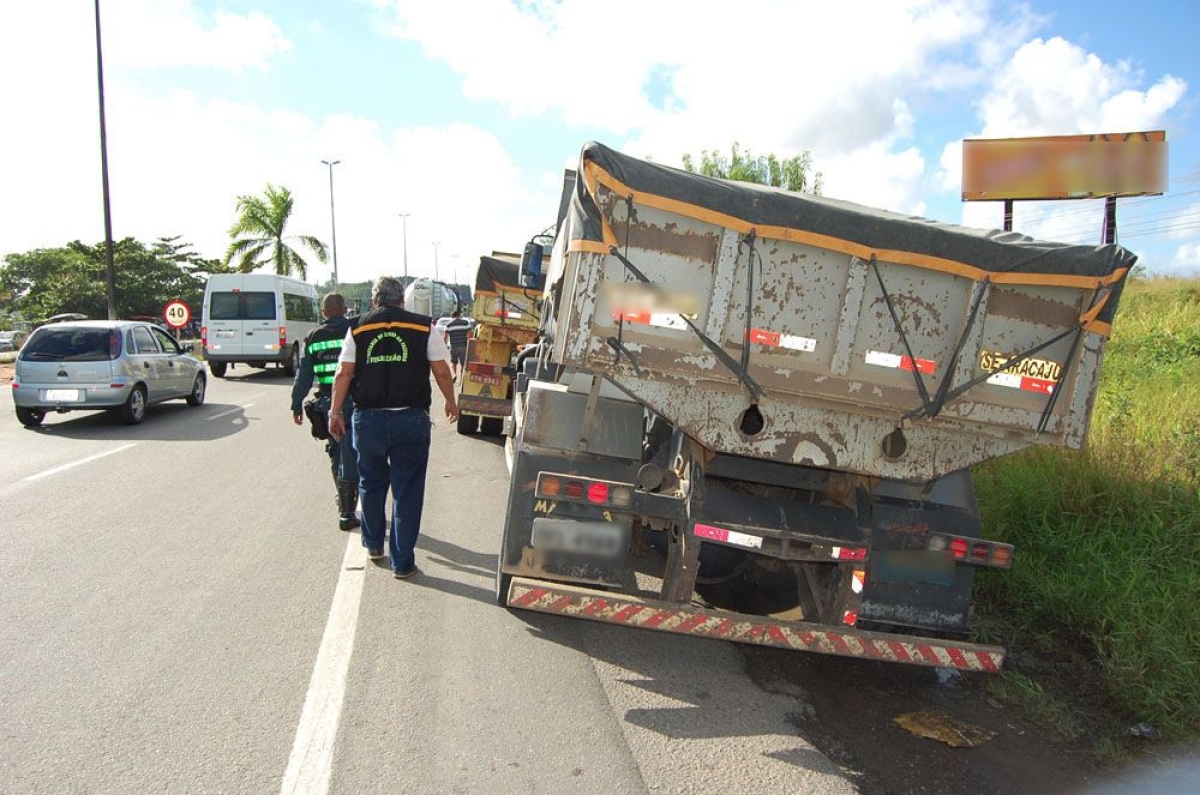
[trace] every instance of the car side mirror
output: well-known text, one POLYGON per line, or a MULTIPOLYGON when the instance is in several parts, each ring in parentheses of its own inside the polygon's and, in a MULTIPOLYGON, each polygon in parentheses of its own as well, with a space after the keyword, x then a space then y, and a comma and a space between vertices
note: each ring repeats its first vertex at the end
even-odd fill
POLYGON ((520 280, 520 286, 527 288, 537 288, 541 275, 541 270, 544 253, 544 249, 542 245, 530 241, 525 247, 521 263, 520 280))

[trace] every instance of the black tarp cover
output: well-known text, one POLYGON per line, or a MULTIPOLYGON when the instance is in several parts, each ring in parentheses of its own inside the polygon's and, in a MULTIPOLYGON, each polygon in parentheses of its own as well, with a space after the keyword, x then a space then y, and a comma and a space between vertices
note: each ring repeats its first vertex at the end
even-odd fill
POLYGON ((619 238, 600 212, 595 196, 601 185, 622 196, 633 195, 634 202, 708 221, 744 233, 754 230, 757 236, 808 243, 861 258, 935 269, 978 280, 987 279, 996 283, 1068 286, 1099 290, 1096 303, 1080 321, 1091 330, 1107 334, 1123 281, 1138 258, 1120 245, 1089 246, 1040 241, 1015 232, 972 229, 814 195, 793 193, 765 186, 710 178, 631 157, 592 141, 584 146, 570 212, 571 250, 607 253, 619 238))
MULTIPOLYGON (((522 292, 526 291, 520 285, 520 262, 482 254, 477 271, 475 289, 477 293, 499 294, 502 289, 509 292, 522 292)), ((530 288, 529 292, 541 292, 543 284, 540 280, 536 288, 530 288)))

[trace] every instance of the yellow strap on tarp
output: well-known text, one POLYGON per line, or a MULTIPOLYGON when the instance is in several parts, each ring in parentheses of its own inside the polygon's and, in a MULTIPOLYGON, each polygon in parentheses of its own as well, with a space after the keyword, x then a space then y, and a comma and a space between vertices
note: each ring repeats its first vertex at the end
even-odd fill
MULTIPOLYGON (((1130 269, 1123 267, 1104 277, 1093 276, 1015 272, 994 272, 951 259, 909 251, 879 249, 844 239, 789 227, 756 225, 740 218, 672 198, 632 189, 612 175, 594 161, 588 160, 584 165, 584 185, 599 208, 598 187, 602 185, 622 197, 630 197, 635 203, 699 220, 744 234, 754 230, 757 236, 800 243, 839 252, 868 261, 874 256, 877 260, 934 270, 978 281, 988 279, 995 284, 1035 286, 1058 286, 1085 289, 1095 289, 1119 283, 1130 269)), ((608 254, 611 247, 617 245, 617 238, 607 218, 600 213, 604 242, 584 240, 571 241, 568 250, 575 252, 608 254)), ((1094 320, 1110 298, 1106 295, 1078 320, 1085 330, 1106 336, 1111 333, 1111 325, 1094 320)))

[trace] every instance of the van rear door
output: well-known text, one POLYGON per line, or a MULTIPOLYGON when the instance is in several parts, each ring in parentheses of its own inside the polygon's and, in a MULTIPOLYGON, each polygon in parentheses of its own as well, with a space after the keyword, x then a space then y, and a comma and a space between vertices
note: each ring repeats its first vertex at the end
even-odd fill
POLYGON ((224 360, 246 357, 250 359, 265 359, 278 351, 277 297, 273 291, 245 291, 237 284, 222 279, 221 289, 211 289, 207 297, 208 342, 207 350, 224 360))

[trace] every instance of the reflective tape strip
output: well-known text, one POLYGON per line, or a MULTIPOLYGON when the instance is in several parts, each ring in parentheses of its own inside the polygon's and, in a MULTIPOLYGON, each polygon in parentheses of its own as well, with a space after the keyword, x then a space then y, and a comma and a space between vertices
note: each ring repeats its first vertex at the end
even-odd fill
POLYGON ((988 384, 1048 395, 1052 394, 1056 382, 1043 379, 1032 378, 1004 372, 992 374, 987 380, 988 384))
MULTIPOLYGON (((987 646, 808 624, 733 613, 712 611, 692 606, 645 601, 631 597, 572 586, 546 583, 517 577, 511 582, 508 603, 511 607, 674 633, 833 655, 992 673, 999 672, 1004 660, 1004 650, 1000 647, 987 646)), ((854 623, 857 619, 855 611, 847 611, 843 619, 854 623)))
POLYGON ((831 548, 831 557, 835 559, 844 560, 865 560, 867 557, 867 549, 862 547, 844 547, 836 546, 831 548))
POLYGON ((644 325, 674 330, 688 330, 688 326, 682 316, 677 313, 663 313, 635 312, 618 312, 613 315, 614 319, 633 324, 644 325))
POLYGON ((864 358, 867 364, 909 371, 917 371, 927 375, 933 375, 936 368, 936 362, 932 360, 916 358, 878 351, 867 351, 864 358))
POLYGON ((763 541, 762 537, 747 534, 722 528, 696 523, 694 530, 694 534, 699 537, 750 548, 761 548, 763 541))
POLYGON ((865 583, 865 570, 854 570, 852 574, 852 591, 857 594, 862 593, 865 583))
POLYGON ((751 328, 749 335, 749 342, 774 347, 778 347, 806 352, 814 352, 817 344, 816 339, 781 333, 759 328, 751 328))

